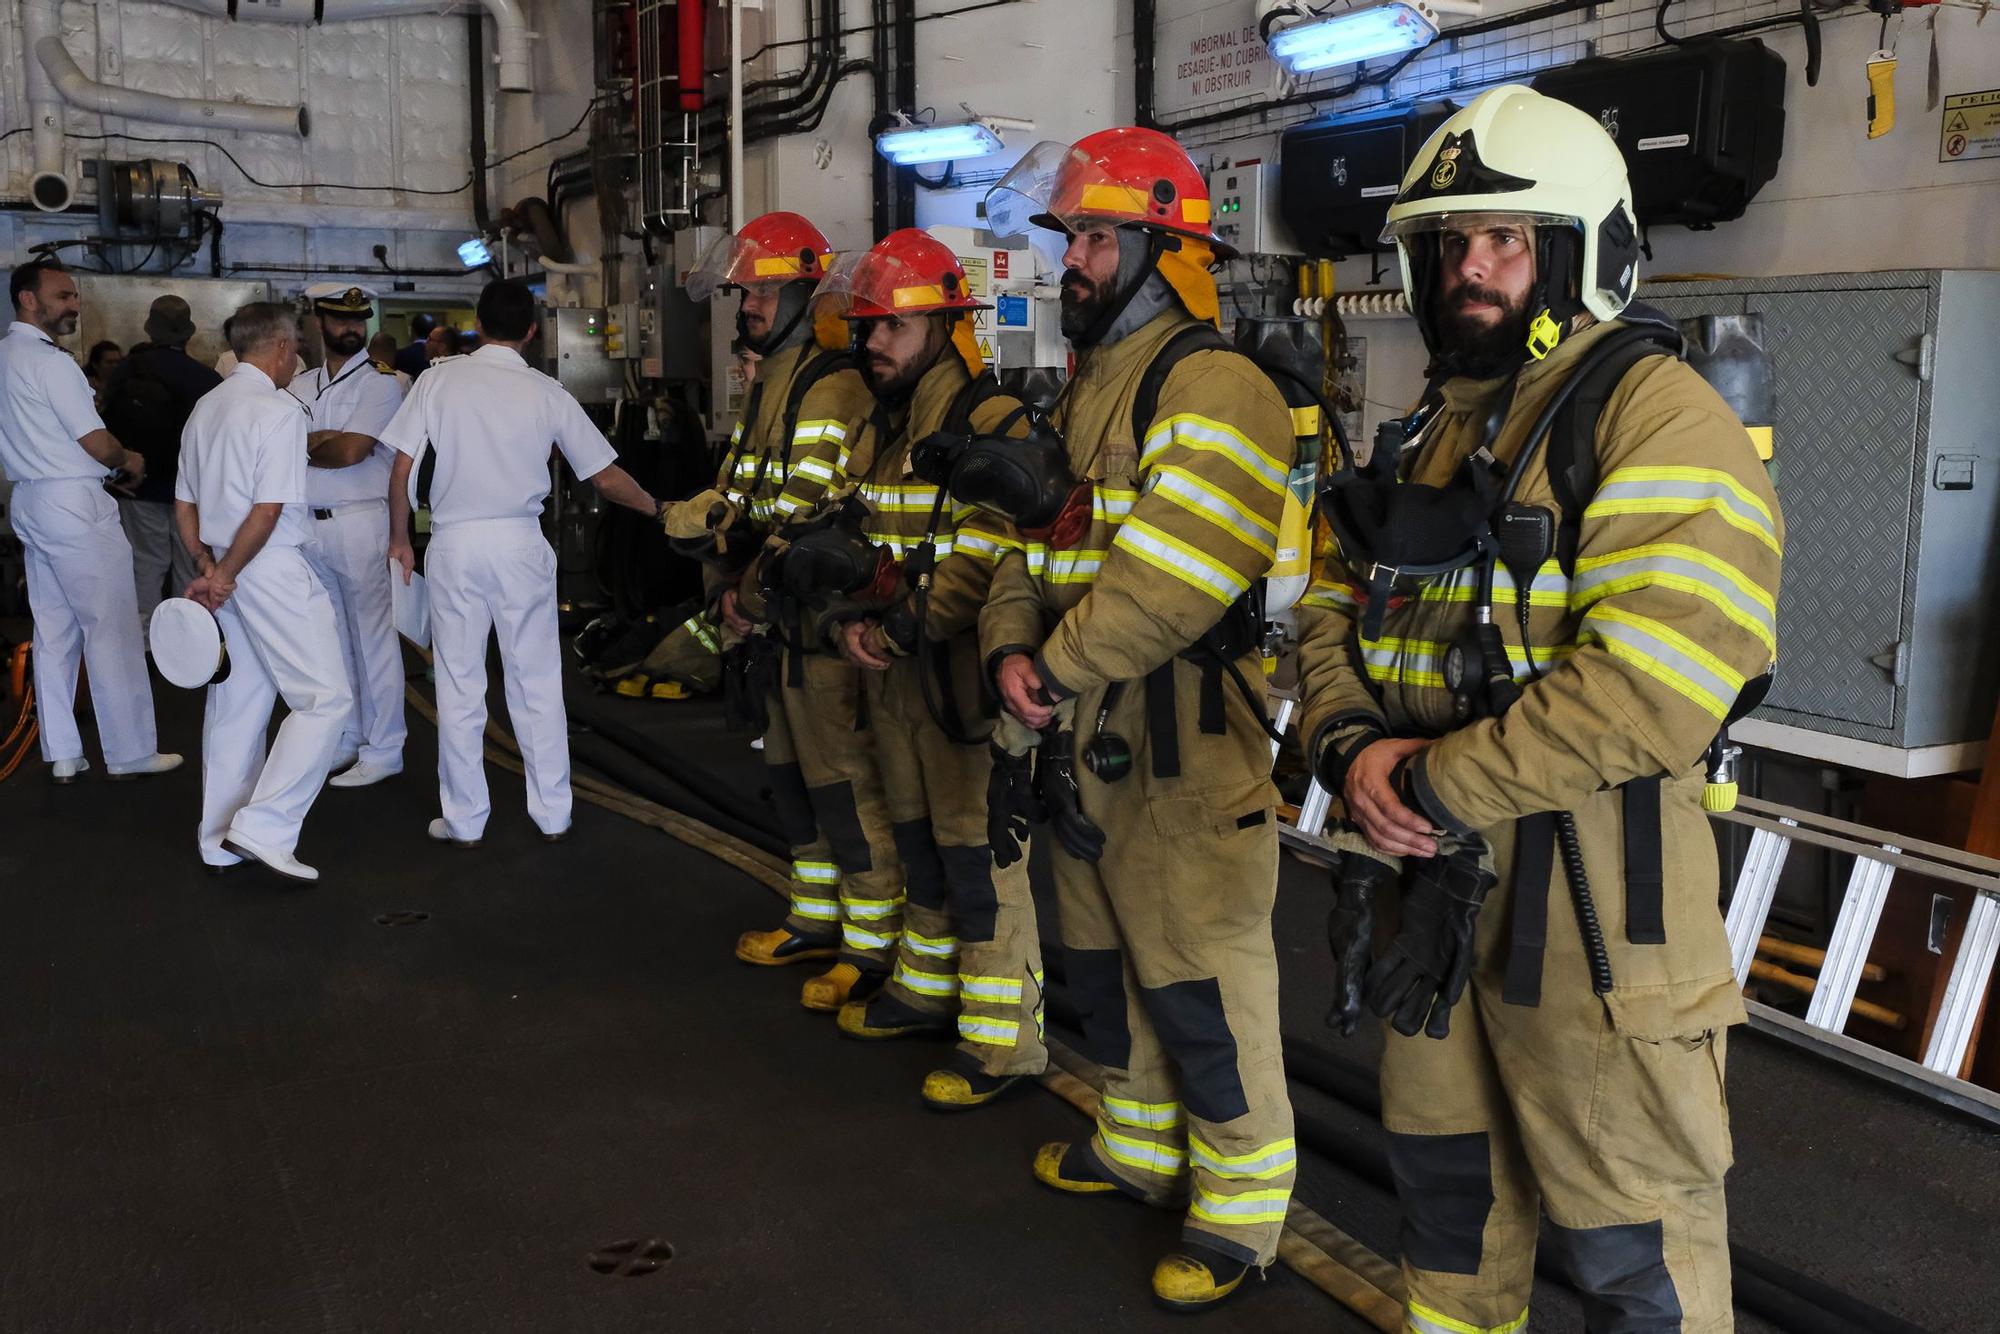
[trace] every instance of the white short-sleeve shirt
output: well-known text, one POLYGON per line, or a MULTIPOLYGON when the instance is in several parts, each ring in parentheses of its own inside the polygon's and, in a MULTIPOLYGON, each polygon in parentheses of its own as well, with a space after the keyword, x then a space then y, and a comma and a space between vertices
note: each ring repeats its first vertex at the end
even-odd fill
POLYGON ((430 489, 433 526, 480 520, 539 516, 550 489, 550 448, 559 449, 578 478, 588 479, 616 462, 616 452, 574 398, 553 379, 529 366, 514 349, 488 343, 467 356, 436 360, 419 378, 380 440, 417 461, 412 471, 412 499, 426 444, 435 449, 437 461, 430 489))
POLYGON ((231 545, 254 504, 280 503, 285 507, 266 546, 298 546, 308 537, 311 523, 305 510, 307 413, 297 400, 278 389, 266 374, 250 364, 240 364, 222 384, 198 400, 184 430, 175 497, 198 506, 200 540, 218 551, 231 545))
MULTIPOLYGON (((362 356, 354 356, 344 363, 338 375, 330 377, 325 364, 295 378, 286 391, 305 405, 311 414, 310 431, 331 430, 360 433, 378 439, 401 405, 405 389, 394 371, 362 356)), ((364 500, 383 500, 387 494, 393 451, 379 442, 362 462, 342 468, 307 467, 306 502, 313 506, 329 506, 364 500)))
POLYGON ((0 339, 0 470, 13 482, 70 479, 100 480, 111 471, 81 447, 80 438, 103 427, 89 384, 77 362, 41 329, 23 319, 16 319, 0 339))

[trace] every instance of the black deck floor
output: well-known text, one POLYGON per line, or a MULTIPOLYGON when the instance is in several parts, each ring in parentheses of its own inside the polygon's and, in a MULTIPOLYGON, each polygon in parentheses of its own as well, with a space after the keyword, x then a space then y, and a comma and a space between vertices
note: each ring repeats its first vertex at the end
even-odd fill
MULTIPOLYGON (((414 716, 408 773, 375 789, 323 793, 299 850, 327 878, 296 889, 255 868, 211 880, 194 857, 195 770, 137 785, 52 787, 34 761, 0 788, 0 884, 8 891, 0 947, 0 1330, 554 1330, 1176 1328, 1147 1303, 1147 1272, 1176 1234, 1173 1218, 1116 1200, 1062 1200, 1033 1185, 1026 1166, 1036 1144, 1079 1131, 1076 1113, 1038 1089, 964 1119, 923 1112, 914 1089, 938 1048, 860 1048, 795 1004, 801 971, 750 970, 729 956, 736 932, 777 919, 776 897, 736 872, 655 832, 580 803, 574 840, 552 848, 532 839, 515 776, 494 772, 495 815, 481 849, 443 849, 423 834, 436 809, 433 737, 414 716), (674 1258, 650 1277, 599 1276, 587 1260, 607 1243, 659 1238, 674 1258), (378 925, 397 911, 431 914, 415 925, 378 925)), ((1768 1040, 1743 1037, 1731 1052, 1738 1158, 1731 1201, 1738 1241, 1931 1329, 1993 1328, 2000 1272, 1985 1254, 2000 1228, 2000 1139, 1768 1040)), ((1277 916, 1288 1035, 1324 1045, 1323 891, 1305 867, 1287 866, 1277 916)), ((708 706, 597 699, 585 701, 748 783, 756 760, 708 706)), ((1265 1286, 1199 1322, 1207 1330, 1364 1328, 1297 1276, 1276 1268, 1265 1286)), ((1341 1227, 1393 1255, 1394 1202, 1332 1163, 1308 1159, 1300 1195, 1341 1227)), ((163 745, 195 755, 198 701, 161 687, 163 745)), ((1351 1109, 1298 1087, 1299 1107, 1364 1139, 1380 1131, 1351 1109)), ((1536 1329, 1581 1329, 1573 1298, 1544 1283, 1536 1329)), ((1343 1054, 1372 1063, 1374 1045, 1356 1040, 1343 1054)))

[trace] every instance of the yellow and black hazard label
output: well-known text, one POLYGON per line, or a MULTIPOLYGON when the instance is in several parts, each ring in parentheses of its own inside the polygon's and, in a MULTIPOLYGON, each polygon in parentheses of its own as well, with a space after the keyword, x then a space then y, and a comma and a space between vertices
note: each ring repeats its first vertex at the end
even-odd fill
POLYGON ((1948 96, 1943 102, 1939 161, 1944 163, 2000 158, 2000 89, 1948 96))

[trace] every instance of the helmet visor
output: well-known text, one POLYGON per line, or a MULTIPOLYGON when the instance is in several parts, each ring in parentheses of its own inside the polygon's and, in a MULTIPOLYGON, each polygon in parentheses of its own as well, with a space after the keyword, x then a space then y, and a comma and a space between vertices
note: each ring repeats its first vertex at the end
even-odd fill
POLYGON ((978 308, 957 272, 924 271, 900 256, 877 249, 844 253, 838 257, 814 294, 815 303, 845 319, 866 319, 897 315, 912 315, 947 309, 969 309, 978 308))
POLYGON ((727 288, 778 284, 816 277, 825 263, 808 250, 782 252, 737 234, 723 234, 703 248, 685 280, 685 288, 691 300, 706 301, 727 288))
POLYGON ((1461 235, 1512 228, 1525 231, 1545 227, 1581 227, 1577 218, 1570 216, 1535 212, 1471 211, 1445 211, 1426 213, 1392 220, 1385 227, 1379 239, 1386 244, 1426 234, 1456 233, 1461 235))
POLYGON ((1035 228, 1053 225, 1044 219, 1051 213, 1051 202, 1066 164, 1074 162, 1081 169, 1092 165, 1065 143, 1044 140, 1031 147, 986 195, 985 208, 988 227, 999 238, 1028 236, 1035 228))

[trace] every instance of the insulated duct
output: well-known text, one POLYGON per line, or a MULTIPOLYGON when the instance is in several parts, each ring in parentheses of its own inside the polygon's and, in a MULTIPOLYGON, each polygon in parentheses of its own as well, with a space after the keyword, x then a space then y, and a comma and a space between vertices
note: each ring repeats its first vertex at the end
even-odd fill
POLYGON ((40 37, 33 45, 36 59, 65 102, 84 110, 165 124, 308 137, 310 127, 309 114, 303 106, 272 105, 169 96, 109 85, 89 79, 56 35, 40 37))
POLYGON ((339 0, 335 3, 299 3, 295 0, 156 0, 160 2, 223 20, 289 23, 366 20, 402 16, 434 16, 469 7, 484 8, 496 24, 500 90, 507 91, 531 91, 529 41, 532 35, 527 23, 524 0, 432 0, 339 0))
MULTIPOLYGON (((61 100, 53 80, 38 60, 31 57, 24 59, 31 124, 33 161, 30 194, 35 207, 51 213, 68 209, 75 192, 75 182, 67 175, 63 143, 63 118, 61 100)), ((24 47, 31 53, 43 39, 60 37, 60 0, 22 0, 21 11, 24 47)))

